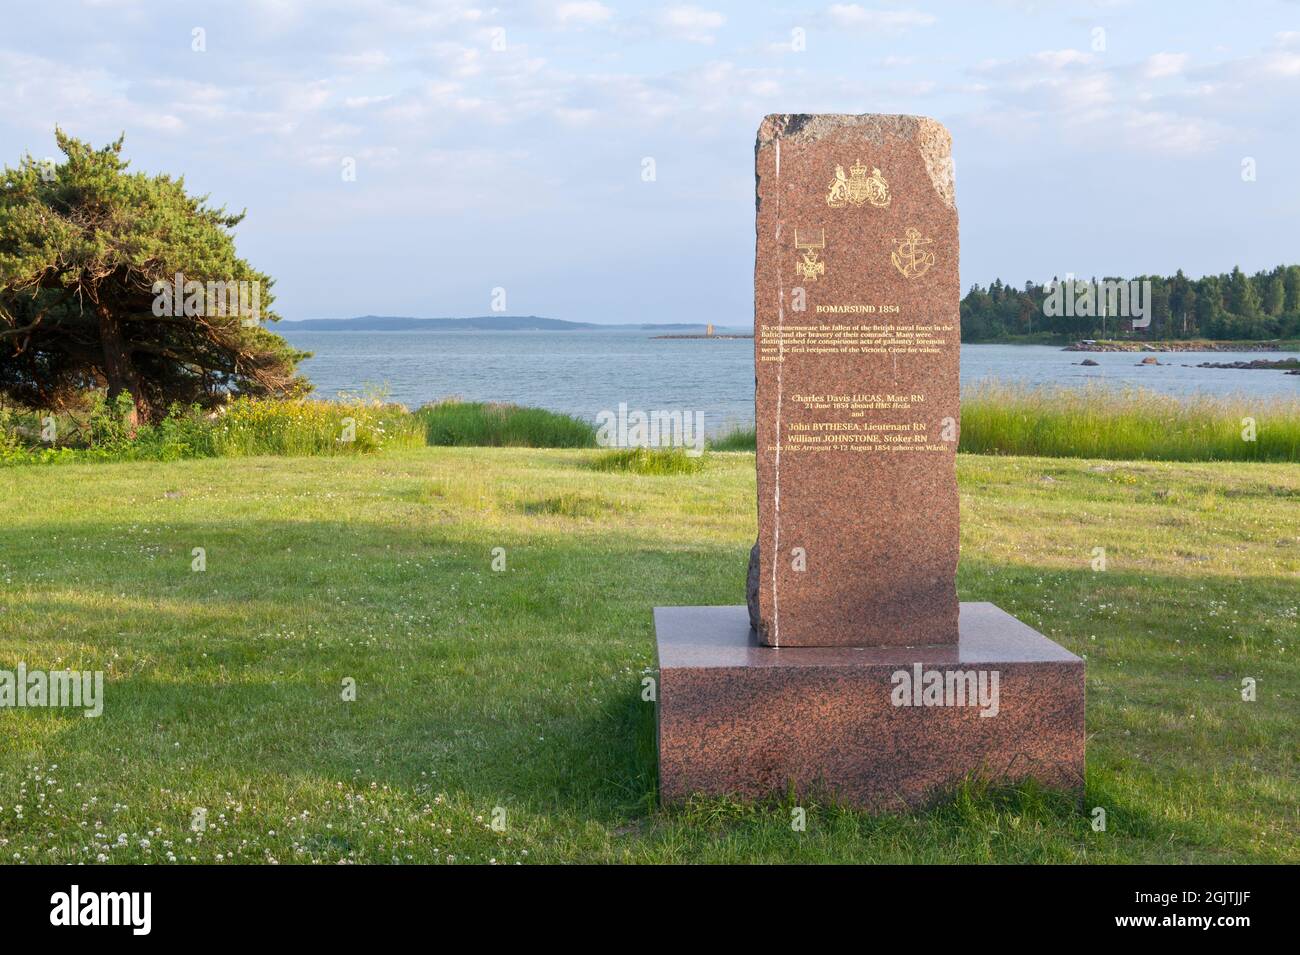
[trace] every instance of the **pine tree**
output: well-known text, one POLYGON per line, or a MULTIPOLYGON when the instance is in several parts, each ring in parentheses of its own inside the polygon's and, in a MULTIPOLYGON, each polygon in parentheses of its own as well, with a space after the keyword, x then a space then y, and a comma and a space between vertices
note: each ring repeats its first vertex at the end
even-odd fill
POLYGON ((1280 269, 1268 281, 1262 303, 1262 308, 1265 314, 1276 317, 1283 314, 1285 302, 1285 287, 1283 278, 1280 269))
POLYGON ((309 386, 294 370, 304 356, 260 324, 279 319, 271 310, 271 279, 237 256, 231 230, 243 219, 186 192, 183 179, 129 172, 121 156, 122 138, 99 150, 55 130, 64 163, 41 164, 28 155, 17 166, 0 172, 0 394, 29 406, 56 409, 77 402, 89 388, 105 387, 110 398, 129 393, 134 407, 133 424, 161 418, 173 402, 211 406, 231 395, 283 396, 304 392, 309 386), (253 319, 226 295, 233 289, 250 292, 243 301, 258 307, 253 319), (172 301, 179 275, 184 303, 172 301))
POLYGON ((1233 315, 1248 319, 1257 319, 1260 314, 1259 296, 1254 285, 1239 267, 1234 267, 1228 282, 1226 310, 1233 315))

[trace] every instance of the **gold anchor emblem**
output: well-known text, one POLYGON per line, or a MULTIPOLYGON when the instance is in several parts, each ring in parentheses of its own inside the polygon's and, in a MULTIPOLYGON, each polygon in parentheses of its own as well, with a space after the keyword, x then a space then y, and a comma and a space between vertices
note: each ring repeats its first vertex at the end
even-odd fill
POLYGON ((924 274, 935 262, 935 254, 920 247, 933 243, 932 239, 922 237, 920 232, 914 228, 907 228, 905 232, 905 238, 894 240, 898 248, 890 254, 893 264, 905 278, 910 279, 924 274))
POLYGON ((801 277, 810 282, 816 281, 817 276, 825 274, 825 262, 818 259, 818 252, 824 249, 826 244, 823 230, 817 230, 815 239, 800 239, 797 227, 795 233, 795 248, 802 252, 802 257, 796 264, 796 271, 801 277))
POLYGON ((867 175, 867 168, 857 159, 846 177, 842 164, 835 166, 835 178, 830 184, 826 202, 832 208, 842 208, 849 204, 859 207, 868 202, 877 207, 884 207, 889 205, 891 198, 888 185, 878 168, 871 167, 871 176, 867 175))

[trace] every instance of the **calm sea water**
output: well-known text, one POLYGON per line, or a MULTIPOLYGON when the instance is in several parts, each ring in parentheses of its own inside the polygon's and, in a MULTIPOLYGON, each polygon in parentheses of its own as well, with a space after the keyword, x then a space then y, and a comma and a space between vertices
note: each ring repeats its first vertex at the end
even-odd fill
MULTIPOLYGON (((299 332, 284 323, 275 329, 296 346, 315 354, 301 366, 323 398, 373 387, 386 388, 389 397, 412 408, 443 397, 513 402, 572 414, 591 420, 603 409, 616 410, 621 401, 633 409, 692 409, 702 412, 710 434, 753 421, 754 374, 752 340, 658 340, 643 332, 299 332)), ((1083 387, 1091 383, 1119 389, 1136 386, 1173 395, 1295 395, 1300 392, 1300 377, 1267 370, 1224 370, 1189 367, 1203 361, 1231 361, 1268 354, 1160 353, 1161 366, 1137 366, 1141 356, 1131 353, 1075 353, 1048 346, 964 345, 960 356, 963 388, 988 380, 1037 386, 1083 387), (1077 365, 1085 356, 1099 362, 1098 368, 1077 365)))

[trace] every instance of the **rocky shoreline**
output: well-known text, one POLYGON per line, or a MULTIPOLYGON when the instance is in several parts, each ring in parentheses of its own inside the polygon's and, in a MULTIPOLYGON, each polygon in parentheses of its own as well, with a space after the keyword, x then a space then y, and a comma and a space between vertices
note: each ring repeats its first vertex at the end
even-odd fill
MULTIPOLYGON (((1291 375, 1300 375, 1300 358, 1286 358, 1275 360, 1263 359, 1229 362, 1203 362, 1196 365, 1181 364, 1185 368, 1230 369, 1252 369, 1279 370, 1291 375)), ((1148 355, 1137 362, 1138 366, 1161 366, 1165 364, 1153 355, 1148 355)), ((1086 357, 1075 365, 1090 367, 1099 367, 1100 363, 1086 357)))
POLYGON ((1083 340, 1064 347, 1063 351, 1082 352, 1248 352, 1264 351, 1269 352, 1296 350, 1294 344, 1287 344, 1277 341, 1234 341, 1178 340, 1145 342, 1139 341, 1119 341, 1083 340))
POLYGON ((1249 361, 1223 362, 1201 362, 1195 367, 1202 368, 1231 369, 1255 369, 1282 370, 1289 374, 1300 375, 1300 358, 1288 358, 1277 360, 1257 359, 1249 361))

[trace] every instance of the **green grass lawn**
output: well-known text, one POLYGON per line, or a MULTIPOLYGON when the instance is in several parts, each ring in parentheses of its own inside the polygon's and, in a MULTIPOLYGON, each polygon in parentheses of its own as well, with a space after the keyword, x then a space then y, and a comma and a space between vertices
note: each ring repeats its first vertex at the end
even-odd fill
POLYGON ((791 832, 789 804, 746 806, 714 800, 667 812, 656 807, 653 704, 641 702, 641 677, 653 663, 653 605, 740 603, 755 518, 752 454, 710 454, 701 472, 660 476, 592 469, 598 451, 419 447, 366 457, 262 458, 83 464, 0 470, 0 667, 103 669, 107 675, 103 717, 53 710, 0 710, 0 857, 6 861, 465 862, 656 861, 1299 862, 1297 716, 1300 712, 1300 469, 1293 464, 1121 463, 1070 459, 961 456, 962 599, 993 601, 1088 659, 1088 791, 1083 810, 1041 793, 965 790, 928 812, 882 817, 812 805, 806 831, 791 832), (1257 679, 1258 701, 1241 701, 1241 678, 1257 679), (1092 831, 1089 811, 1106 808, 1107 831, 1092 831), (193 548, 206 549, 206 572, 191 571, 193 548), (1106 548, 1107 570, 1091 569, 1095 547, 1106 548), (356 702, 341 700, 344 679, 356 680, 356 702), (206 810, 206 830, 191 831, 196 809, 206 810), (493 548, 504 548, 505 570, 493 571, 493 548))

